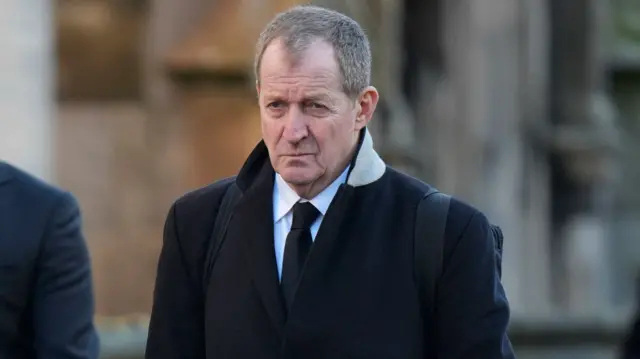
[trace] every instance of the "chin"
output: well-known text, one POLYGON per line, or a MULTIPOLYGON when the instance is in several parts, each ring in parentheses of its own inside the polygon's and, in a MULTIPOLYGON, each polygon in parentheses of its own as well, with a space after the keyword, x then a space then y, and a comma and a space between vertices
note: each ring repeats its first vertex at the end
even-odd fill
POLYGON ((286 182, 293 185, 300 186, 309 184, 315 181, 318 177, 316 172, 309 171, 309 169, 295 168, 287 168, 280 171, 279 172, 280 175, 284 180, 286 182))

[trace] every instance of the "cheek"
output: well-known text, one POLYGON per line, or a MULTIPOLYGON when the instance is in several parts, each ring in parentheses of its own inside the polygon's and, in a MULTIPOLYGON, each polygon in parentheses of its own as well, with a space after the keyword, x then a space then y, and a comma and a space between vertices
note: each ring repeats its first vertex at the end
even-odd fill
POLYGON ((348 135, 349 130, 342 123, 330 121, 326 122, 319 123, 315 126, 313 126, 312 130, 314 137, 321 152, 321 157, 324 163, 334 158, 343 151, 343 147, 346 147, 345 141, 348 135))
POLYGON ((282 126, 276 121, 271 120, 262 118, 261 122, 261 126, 263 138, 265 142, 268 146, 277 143, 282 132, 282 126))

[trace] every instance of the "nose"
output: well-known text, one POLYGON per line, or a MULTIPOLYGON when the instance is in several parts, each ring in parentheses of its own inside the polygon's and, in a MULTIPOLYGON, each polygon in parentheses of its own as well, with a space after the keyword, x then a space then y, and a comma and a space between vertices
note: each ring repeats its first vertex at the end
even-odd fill
POLYGON ((283 134, 284 139, 292 143, 297 143, 299 142, 308 136, 308 129, 304 114, 298 106, 291 106, 288 111, 287 116, 285 128, 283 134))

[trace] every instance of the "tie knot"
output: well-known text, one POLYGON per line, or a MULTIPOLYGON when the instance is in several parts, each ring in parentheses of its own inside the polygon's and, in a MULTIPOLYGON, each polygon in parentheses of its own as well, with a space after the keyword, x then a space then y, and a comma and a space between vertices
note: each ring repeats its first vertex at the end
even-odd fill
POLYGON ((291 229, 309 229, 320 213, 316 208, 311 202, 299 202, 294 205, 293 210, 293 221, 291 229))

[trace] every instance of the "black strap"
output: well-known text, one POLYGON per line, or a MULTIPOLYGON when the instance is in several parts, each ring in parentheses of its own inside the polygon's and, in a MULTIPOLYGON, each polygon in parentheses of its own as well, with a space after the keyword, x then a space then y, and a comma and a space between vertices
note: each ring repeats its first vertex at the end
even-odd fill
MULTIPOLYGON (((445 231, 450 202, 450 196, 441 193, 431 187, 419 203, 416 212, 414 242, 414 273, 418 287, 423 314, 423 319, 427 336, 435 340, 435 334, 433 328, 435 324, 437 283, 442 273, 443 252, 445 231)), ((435 350, 434 343, 429 347, 435 350)))
POLYGON ((232 216, 233 212, 232 210, 235 203, 242 193, 234 182, 227 188, 220 205, 214 224, 213 232, 208 246, 204 264, 205 264, 202 286, 204 296, 206 297, 206 293, 213 266, 225 238, 227 228, 232 216))

